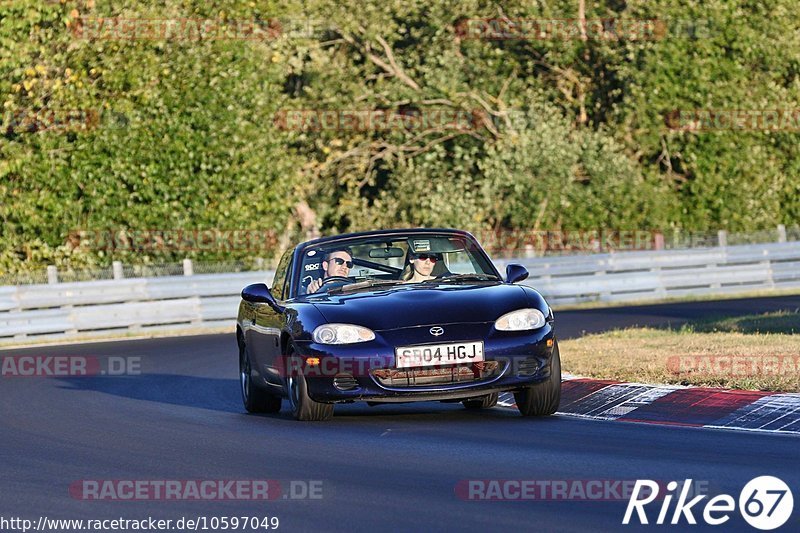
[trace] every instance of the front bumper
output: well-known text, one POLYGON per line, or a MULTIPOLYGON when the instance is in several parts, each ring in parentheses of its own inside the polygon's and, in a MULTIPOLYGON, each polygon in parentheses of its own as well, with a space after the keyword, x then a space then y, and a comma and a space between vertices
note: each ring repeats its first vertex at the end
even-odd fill
POLYGON ((376 332, 376 340, 366 343, 333 346, 316 344, 312 342, 296 343, 301 359, 317 358, 320 364, 302 367, 308 386, 308 395, 316 401, 329 403, 359 401, 384 402, 397 402, 463 399, 498 392, 515 391, 550 377, 550 364, 554 334, 552 323, 532 332, 497 332, 491 324, 465 324, 461 325, 445 325, 446 336, 434 339, 427 332, 428 326, 376 332), (484 344, 484 362, 480 363, 401 369, 395 367, 395 346, 403 346, 475 341, 482 340, 484 344))

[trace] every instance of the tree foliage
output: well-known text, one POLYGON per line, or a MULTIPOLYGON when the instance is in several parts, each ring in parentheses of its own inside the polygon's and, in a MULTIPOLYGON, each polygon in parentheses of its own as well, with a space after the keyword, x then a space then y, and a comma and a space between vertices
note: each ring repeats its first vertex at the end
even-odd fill
MULTIPOLYGON (((108 252, 76 248, 68 237, 75 229, 254 229, 277 232, 287 242, 310 234, 413 225, 462 227, 468 229, 625 229, 752 230, 796 221, 800 211, 798 131, 679 131, 666 126, 673 109, 799 109, 800 40, 792 0, 655 0, 585 2, 587 19, 659 20, 658 38, 566 38, 486 39, 467 32, 483 19, 540 20, 577 18, 579 1, 433 2, 423 0, 270 2, 164 0, 130 6, 99 0, 49 2, 10 0, 0 6, 0 218, 0 271, 53 263, 92 264, 109 262, 108 252), (263 21, 261 38, 102 38, 84 26, 101 18, 121 20, 192 19, 231 25, 238 21, 263 21), (404 127, 332 128, 313 120, 324 111, 374 112, 407 119, 404 127), (304 120, 280 122, 289 113, 304 120), (456 116, 458 126, 439 119, 456 116)), ((187 253, 164 249, 134 254, 137 260, 173 260, 187 253)), ((210 260, 247 255, 248 251, 199 253, 210 260)))

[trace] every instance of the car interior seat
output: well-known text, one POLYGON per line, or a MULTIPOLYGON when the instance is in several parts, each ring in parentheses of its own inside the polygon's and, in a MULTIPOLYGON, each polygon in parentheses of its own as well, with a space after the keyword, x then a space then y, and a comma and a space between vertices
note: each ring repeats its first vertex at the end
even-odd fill
MULTIPOLYGON (((431 275, 435 277, 452 274, 447 267, 443 259, 439 259, 435 264, 432 270, 431 275)), ((441 257, 445 254, 437 254, 441 257)))

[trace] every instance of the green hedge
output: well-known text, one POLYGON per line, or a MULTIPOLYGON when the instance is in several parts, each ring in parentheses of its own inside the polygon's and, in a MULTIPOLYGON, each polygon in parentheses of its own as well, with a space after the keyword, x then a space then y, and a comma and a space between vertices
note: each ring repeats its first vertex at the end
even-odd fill
POLYGON ((266 245, 265 255, 318 229, 324 233, 410 225, 453 226, 471 229, 664 229, 745 231, 796 223, 800 209, 798 132, 730 131, 691 132, 668 130, 665 119, 673 109, 798 109, 800 46, 794 1, 659 0, 648 2, 587 2, 587 18, 660 19, 657 39, 478 39, 463 31, 488 18, 560 19, 577 17, 578 0, 551 2, 547 8, 528 2, 435 2, 416 0, 320 2, 207 2, 163 0, 156 6, 122 7, 113 1, 45 2, 13 0, 0 6, 0 218, 0 274, 55 265, 107 265, 112 258, 140 262, 172 261, 188 255, 205 260, 226 260, 252 255, 252 251, 100 250, 75 246, 69 235, 76 230, 245 229, 276 233, 279 241, 266 245), (221 22, 261 20, 262 39, 114 39, 93 32, 100 19, 191 19, 221 22), (405 115, 409 127, 371 130, 317 128, 308 110, 375 111, 405 115), (457 116, 460 126, 420 127, 421 116, 432 120, 457 116), (317 218, 303 225, 301 211, 306 204, 317 218))

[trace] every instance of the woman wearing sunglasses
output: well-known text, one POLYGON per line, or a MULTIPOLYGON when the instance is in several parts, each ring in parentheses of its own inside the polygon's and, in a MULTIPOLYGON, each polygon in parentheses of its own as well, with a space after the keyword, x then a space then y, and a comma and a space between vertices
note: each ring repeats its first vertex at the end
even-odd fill
POLYGON ((406 267, 403 277, 406 283, 416 283, 433 279, 436 277, 431 275, 436 263, 441 260, 440 254, 424 253, 418 253, 416 254, 411 254, 409 260, 409 267, 406 267))

